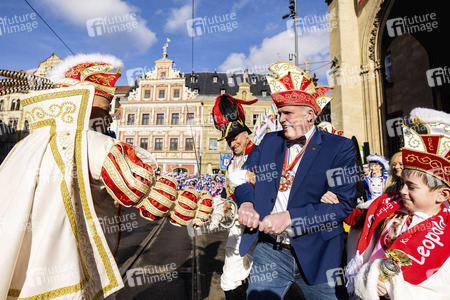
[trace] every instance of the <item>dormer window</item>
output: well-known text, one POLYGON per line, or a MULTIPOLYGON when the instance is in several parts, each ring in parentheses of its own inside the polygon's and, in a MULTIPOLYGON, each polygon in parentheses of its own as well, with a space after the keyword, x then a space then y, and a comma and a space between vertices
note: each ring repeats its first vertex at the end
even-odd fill
POLYGON ((218 77, 217 76, 213 76, 212 79, 213 83, 217 83, 218 81, 218 77))
POLYGON ((198 94, 199 93, 199 89, 197 88, 195 88, 193 89, 194 93, 198 94))
POLYGON ((222 95, 225 94, 226 91, 224 87, 223 89, 222 87, 221 92, 222 95))
POLYGON ((251 80, 252 84, 256 84, 256 77, 252 77, 251 80))
POLYGON ((191 81, 190 79, 191 83, 196 83, 197 81, 197 77, 194 75, 192 75, 191 77, 191 81))
POLYGON ((263 90, 265 91, 262 91, 262 96, 267 96, 267 91, 263 90))
POLYGON ((232 77, 228 77, 228 84, 233 84, 233 82, 234 82, 232 77))

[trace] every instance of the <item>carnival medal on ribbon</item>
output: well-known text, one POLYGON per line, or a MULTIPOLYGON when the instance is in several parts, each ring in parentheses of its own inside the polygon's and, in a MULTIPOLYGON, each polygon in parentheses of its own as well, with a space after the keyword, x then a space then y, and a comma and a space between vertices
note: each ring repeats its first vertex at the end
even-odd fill
POLYGON ((291 187, 295 176, 293 170, 294 167, 303 155, 314 133, 315 132, 313 132, 301 150, 295 157, 292 162, 289 162, 291 148, 287 148, 281 176, 279 190, 280 192, 284 192, 288 191, 291 187))
POLYGON ((406 253, 400 250, 396 249, 386 249, 386 258, 381 261, 380 268, 380 273, 379 278, 382 282, 386 282, 394 276, 399 274, 401 270, 401 266, 406 266, 411 265, 412 262, 406 253))

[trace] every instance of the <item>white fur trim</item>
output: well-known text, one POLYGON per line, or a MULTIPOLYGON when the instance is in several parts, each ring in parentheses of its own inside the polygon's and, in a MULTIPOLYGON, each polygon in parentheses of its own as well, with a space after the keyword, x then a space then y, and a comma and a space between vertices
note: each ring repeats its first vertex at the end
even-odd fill
MULTIPOLYGON (((345 269, 345 275, 347 278, 347 291, 352 294, 355 290, 355 278, 358 273, 363 265, 363 260, 360 254, 356 250, 356 255, 349 261, 345 269)), ((354 234, 351 235, 354 236, 354 234)))
POLYGON ((48 75, 48 78, 54 82, 56 82, 60 79, 63 78, 67 71, 68 71, 77 64, 91 62, 101 62, 109 64, 115 68, 119 69, 123 69, 123 62, 119 59, 111 55, 104 54, 98 53, 93 53, 91 54, 80 54, 73 56, 69 56, 51 70, 48 75))
POLYGON ((355 279, 355 291, 358 296, 365 300, 379 300, 377 289, 377 285, 379 274, 379 268, 381 259, 377 259, 371 262, 364 264, 360 271, 358 273, 355 279))
POLYGON ((410 114, 410 120, 413 121, 416 117, 420 119, 422 122, 427 123, 441 123, 450 126, 450 114, 446 113, 445 112, 427 108, 423 108, 419 107, 412 110, 410 114))
POLYGON ((384 166, 382 167, 386 170, 389 170, 389 161, 385 158, 375 153, 376 154, 372 154, 368 156, 367 157, 367 162, 370 163, 371 161, 374 162, 378 162, 384 166))
POLYGON ((426 280, 417 285, 410 284, 404 280, 402 273, 392 278, 391 281, 392 292, 390 294, 392 300, 415 299, 426 299, 441 300, 450 299, 450 286, 447 281, 450 277, 450 259, 447 259, 440 269, 426 280))

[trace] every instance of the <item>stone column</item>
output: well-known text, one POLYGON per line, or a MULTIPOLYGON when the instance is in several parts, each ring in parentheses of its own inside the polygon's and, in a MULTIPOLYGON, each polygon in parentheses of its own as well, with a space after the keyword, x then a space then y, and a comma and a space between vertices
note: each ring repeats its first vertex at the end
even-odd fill
POLYGON ((360 50, 358 32, 358 22, 354 6, 354 0, 335 0, 330 3, 328 8, 329 14, 330 38, 330 60, 337 56, 338 62, 329 72, 330 82, 333 86, 331 93, 332 99, 330 103, 331 109, 331 121, 335 128, 344 131, 344 136, 350 138, 354 135, 360 144, 368 140, 365 134, 365 118, 362 98, 362 85, 360 75, 360 50))

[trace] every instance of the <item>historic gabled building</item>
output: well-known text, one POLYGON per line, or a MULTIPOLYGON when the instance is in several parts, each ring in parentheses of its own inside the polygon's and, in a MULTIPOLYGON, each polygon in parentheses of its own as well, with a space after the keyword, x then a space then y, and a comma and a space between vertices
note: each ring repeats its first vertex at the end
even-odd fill
POLYGON ((153 154, 158 162, 161 172, 181 171, 190 173, 198 173, 197 157, 200 155, 201 135, 202 128, 201 123, 202 108, 201 101, 197 100, 194 93, 185 86, 185 78, 181 75, 179 70, 173 69, 173 61, 167 58, 166 46, 162 58, 155 62, 155 69, 144 74, 137 82, 136 86, 132 87, 127 97, 121 101, 120 116, 118 139, 130 144, 140 146, 153 154))
POLYGON ((258 118, 263 115, 266 107, 270 107, 272 103, 269 86, 262 75, 231 74, 212 72, 204 72, 184 74, 173 68, 173 61, 167 58, 166 45, 162 58, 156 61, 154 70, 148 72, 139 78, 126 96, 120 102, 120 119, 118 125, 118 139, 124 142, 144 148, 154 155, 157 161, 161 172, 179 172, 211 174, 219 171, 221 153, 231 153, 225 141, 217 142, 221 135, 219 131, 215 128, 211 113, 213 106, 218 95, 226 93, 239 98, 249 100, 256 97, 260 100, 251 106, 243 105, 247 116, 246 123, 251 129, 258 118))

